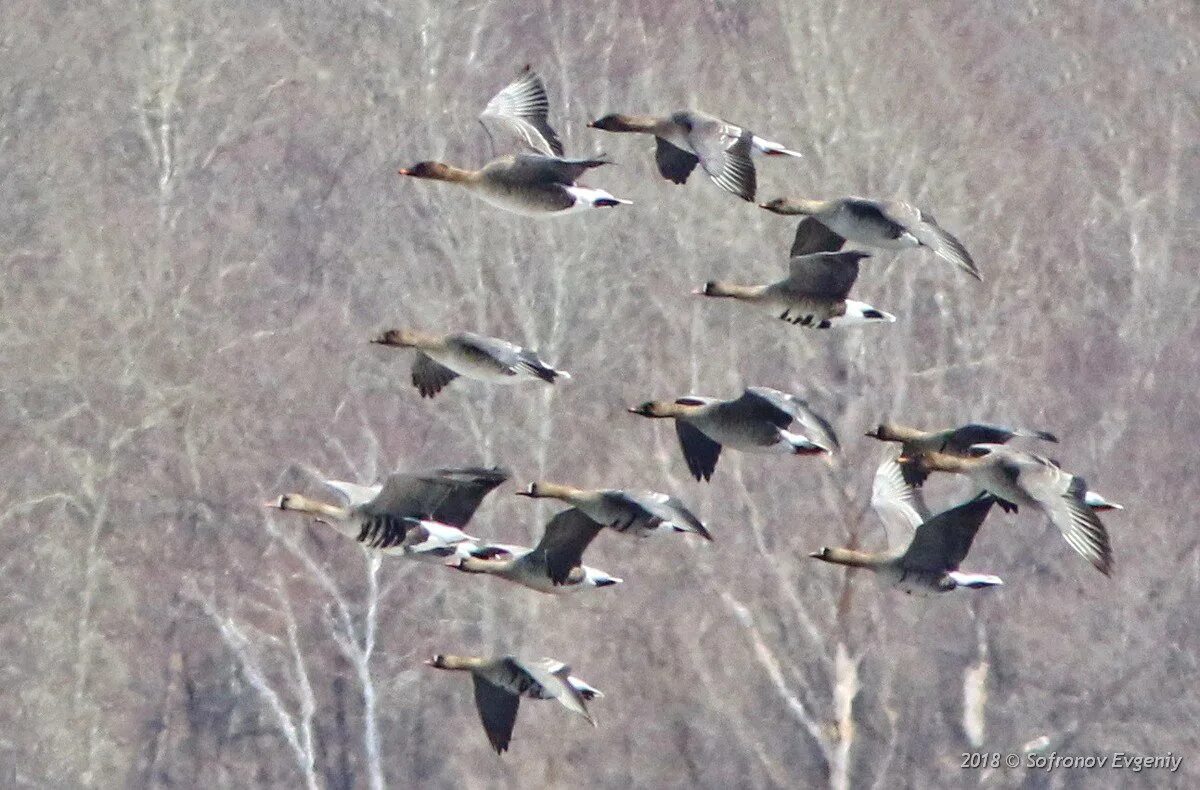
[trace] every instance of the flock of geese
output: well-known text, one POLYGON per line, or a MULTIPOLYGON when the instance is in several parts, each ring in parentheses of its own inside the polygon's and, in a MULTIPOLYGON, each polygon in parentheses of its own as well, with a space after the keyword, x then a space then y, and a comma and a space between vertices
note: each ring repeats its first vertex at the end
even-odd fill
MULTIPOLYGON (((1001 585, 997 576, 958 570, 991 508, 1041 510, 1074 549, 1107 576, 1114 567, 1108 535, 1096 512, 1121 508, 1088 489, 1086 482, 1046 457, 1005 446, 1014 437, 1057 442, 1053 434, 976 424, 929 432, 888 421, 866 435, 901 447, 885 457, 875 473, 870 502, 888 531, 890 548, 876 555, 849 548, 822 548, 809 556, 828 563, 870 570, 881 583, 908 593, 928 594, 1001 585), (924 504, 920 488, 931 471, 965 475, 977 492, 956 506, 932 515, 924 504)), ((324 480, 339 497, 338 504, 286 493, 269 506, 308 515, 380 553, 447 565, 465 573, 491 575, 543 593, 564 594, 618 585, 622 579, 582 563, 586 548, 605 529, 641 538, 680 531, 713 540, 705 524, 678 498, 654 491, 587 489, 548 481, 533 482, 518 495, 558 500, 567 507, 547 521, 539 543, 531 547, 485 541, 463 531, 486 496, 509 479, 504 469, 467 467, 390 475, 378 486, 324 480)), ((788 277, 762 286, 710 281, 695 293, 759 305, 792 324, 818 329, 895 320, 894 316, 848 297, 867 252, 840 250, 846 242, 887 251, 922 247, 980 280, 979 270, 965 247, 926 213, 903 202, 848 197, 830 200, 781 198, 759 205, 776 214, 802 216, 790 254, 788 277)), ((490 100, 480 118, 490 139, 496 130, 515 137, 526 151, 493 159, 476 171, 427 160, 398 171, 402 175, 456 184, 496 207, 528 216, 547 217, 631 203, 577 179, 609 161, 606 157, 568 158, 548 119, 549 101, 542 80, 527 66, 519 77, 490 100)), ((764 387, 750 387, 731 400, 691 395, 642 403, 627 411, 648 418, 673 420, 685 464, 696 481, 712 479, 723 448, 746 452, 825 456, 841 449, 833 428, 799 396, 764 387)), ((658 171, 669 181, 683 185, 698 165, 719 188, 750 202, 756 197, 755 155, 797 158, 800 154, 718 118, 693 110, 662 117, 610 114, 587 125, 595 130, 653 135, 658 171)), ((503 384, 533 381, 551 385, 570 376, 543 361, 537 353, 501 339, 468 332, 439 333, 400 327, 380 333, 372 343, 416 351, 411 381, 422 397, 432 398, 458 377, 503 384)), ((499 753, 508 749, 520 698, 552 699, 594 724, 586 704, 603 694, 570 674, 570 666, 553 659, 438 655, 425 663, 435 668, 471 673, 478 712, 491 745, 499 753)))

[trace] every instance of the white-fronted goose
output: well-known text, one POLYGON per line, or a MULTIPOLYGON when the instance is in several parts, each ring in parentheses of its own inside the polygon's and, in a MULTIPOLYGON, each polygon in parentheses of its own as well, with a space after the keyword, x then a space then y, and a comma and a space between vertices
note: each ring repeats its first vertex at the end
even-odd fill
POLYGON ((554 515, 547 524, 539 544, 531 549, 500 544, 484 544, 466 547, 444 564, 465 572, 497 576, 540 592, 559 594, 615 585, 623 581, 602 571, 582 565, 582 554, 603 526, 574 507, 554 515))
POLYGON ((467 671, 472 675, 475 702, 486 734, 493 749, 499 754, 508 749, 521 697, 542 700, 556 700, 570 711, 584 718, 595 727, 595 721, 586 708, 587 702, 604 696, 597 689, 570 675, 570 667, 554 659, 523 660, 510 656, 489 659, 438 654, 424 663, 437 669, 467 671))
POLYGON ((605 158, 570 159, 523 153, 498 157, 477 170, 464 169, 436 161, 424 161, 398 171, 402 175, 421 179, 442 181, 460 185, 489 204, 514 213, 532 217, 558 216, 586 209, 608 207, 632 203, 627 200, 617 198, 604 190, 578 184, 577 179, 590 169, 609 163, 605 158))
POLYGON ((534 380, 552 384, 559 378, 570 379, 570 374, 553 368, 540 359, 537 353, 504 340, 468 332, 439 334, 410 329, 390 329, 375 338, 370 342, 398 348, 412 348, 418 351, 412 370, 412 382, 423 397, 433 397, 457 376, 493 383, 508 384, 534 380))
POLYGON ((698 163, 714 182, 723 189, 747 201, 753 201, 756 190, 756 172, 752 157, 755 153, 798 157, 802 155, 779 144, 762 138, 743 128, 702 112, 692 111, 678 111, 666 117, 638 116, 611 113, 587 125, 603 131, 651 134, 656 140, 656 161, 659 171, 664 178, 676 184, 684 184, 698 163))
MULTIPOLYGON (((1057 443, 1059 439, 1053 434, 1045 431, 1006 427, 987 424, 973 423, 953 428, 931 431, 926 431, 893 422, 885 422, 865 435, 882 441, 901 443, 902 455, 909 459, 926 452, 940 452, 963 457, 970 457, 970 447, 976 444, 1003 444, 1015 437, 1037 438, 1045 441, 1057 443)), ((905 480, 909 485, 919 486, 923 484, 928 475, 909 461, 902 465, 905 480)))
POLYGON ((859 324, 895 321, 895 316, 877 309, 868 304, 847 298, 858 274, 860 260, 871 256, 865 253, 849 251, 806 254, 790 258, 790 275, 781 281, 764 285, 741 285, 712 280, 693 293, 709 297, 729 298, 762 307, 782 320, 798 325, 820 329, 859 324))
POLYGON ((1060 531, 1070 546, 1106 575, 1111 575, 1113 561, 1108 534, 1104 526, 1086 501, 1087 485, 1084 479, 1063 470, 1054 462, 1043 457, 994 444, 976 444, 970 449, 971 457, 962 457, 939 452, 923 453, 911 459, 901 458, 901 464, 910 461, 923 471, 940 471, 966 475, 977 485, 998 498, 1002 507, 1014 510, 1020 505, 1040 509, 1060 531))
POLYGON ((679 499, 664 493, 645 491, 630 491, 615 489, 584 489, 548 482, 535 482, 516 494, 532 498, 553 498, 574 506, 596 522, 619 532, 627 532, 642 537, 671 532, 690 532, 711 541, 712 537, 704 525, 679 499))
POLYGON ((995 501, 993 496, 986 494, 929 518, 918 492, 903 481, 900 467, 894 458, 886 458, 878 468, 873 482, 871 503, 889 533, 889 550, 878 553, 868 553, 851 549, 825 547, 808 556, 830 563, 871 570, 880 584, 918 595, 946 592, 962 587, 974 589, 1002 585, 1002 579, 992 575, 960 572, 958 568, 995 501))
POLYGON ((723 446, 749 452, 782 453, 797 455, 827 454, 839 449, 837 438, 828 422, 813 411, 805 401, 796 396, 766 387, 750 387, 738 399, 726 400, 696 396, 687 396, 671 401, 649 401, 627 411, 649 418, 673 418, 681 448, 690 471, 697 480, 710 480, 723 446), (786 430, 794 423, 798 424, 804 435, 786 430))
POLYGON ((809 218, 802 222, 797 232, 797 244, 803 248, 802 237, 810 238, 815 246, 826 247, 835 242, 839 249, 843 240, 879 248, 897 250, 921 246, 931 249, 936 255, 964 270, 977 279, 983 280, 969 253, 959 240, 938 225, 932 216, 905 202, 873 200, 857 197, 846 197, 832 200, 816 200, 800 198, 781 198, 759 205, 767 210, 784 215, 804 215, 809 218), (816 228, 818 222, 824 230, 816 228))
POLYGON ((544 83, 530 65, 526 65, 519 76, 490 99, 479 118, 486 132, 491 136, 489 126, 502 129, 509 134, 515 135, 522 144, 533 152, 554 157, 562 157, 564 152, 560 139, 548 122, 549 102, 544 83))
POLYGON ((269 507, 313 516, 367 547, 391 554, 436 562, 454 554, 458 545, 477 540, 461 531, 487 494, 508 479, 508 473, 498 468, 464 468, 460 469, 439 469, 429 473, 403 473, 390 475, 380 487, 369 487, 328 480, 326 484, 343 494, 344 504, 335 505, 298 494, 285 494, 268 503, 269 507))

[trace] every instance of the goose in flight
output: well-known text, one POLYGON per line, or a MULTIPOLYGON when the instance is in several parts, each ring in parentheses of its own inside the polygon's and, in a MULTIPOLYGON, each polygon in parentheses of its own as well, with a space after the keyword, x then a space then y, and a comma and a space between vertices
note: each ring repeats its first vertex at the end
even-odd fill
POLYGON ((412 383, 423 397, 432 398, 458 376, 486 382, 508 384, 535 381, 553 384, 559 379, 571 379, 567 372, 555 369, 540 359, 537 353, 502 339, 466 332, 439 334, 404 328, 387 330, 373 339, 372 343, 398 348, 416 348, 417 354, 412 369, 412 383))
POLYGON ((627 411, 649 418, 672 418, 684 457, 691 473, 698 480, 710 480, 723 446, 747 452, 805 455, 829 454, 839 449, 837 438, 828 422, 812 410, 804 400, 796 396, 766 387, 750 387, 739 398, 728 400, 688 395, 674 400, 649 401, 627 411), (804 434, 789 431, 794 422, 804 434))
POLYGON ((617 489, 584 489, 548 482, 534 482, 525 491, 517 491, 518 495, 533 498, 553 498, 571 505, 602 526, 643 537, 670 532, 690 532, 711 541, 712 537, 701 521, 677 498, 663 493, 647 491, 629 491, 617 489))
POLYGON ((604 696, 600 691, 570 674, 570 666, 553 659, 524 660, 511 656, 494 658, 470 657, 439 654, 426 661, 426 665, 437 669, 470 672, 473 681, 475 702, 484 730, 493 749, 500 754, 508 749, 521 697, 539 700, 556 700, 571 712, 582 717, 595 727, 595 721, 587 710, 586 703, 604 696))
POLYGON ((788 277, 773 283, 761 285, 742 285, 712 280, 693 293, 707 297, 728 298, 762 307, 780 319, 796 325, 821 329, 841 326, 896 321, 895 316, 877 309, 868 304, 847 298, 859 272, 859 261, 871 256, 863 252, 848 251, 844 252, 816 252, 792 257, 789 262, 790 271, 788 277))
POLYGON ((662 117, 609 114, 588 124, 590 128, 612 132, 649 134, 655 137, 657 166, 662 177, 676 184, 684 184, 698 164, 720 188, 747 201, 753 201, 756 190, 756 169, 752 158, 755 154, 798 157, 802 155, 777 143, 764 139, 741 127, 702 112, 684 110, 662 117))
POLYGON ((830 563, 871 570, 880 584, 898 589, 908 594, 928 595, 962 588, 977 589, 1004 584, 996 575, 959 572, 959 565, 965 559, 977 532, 995 503, 994 496, 984 494, 930 518, 919 492, 904 481, 900 466, 894 457, 887 457, 878 467, 873 481, 871 504, 888 531, 889 550, 878 553, 868 553, 851 549, 825 547, 808 556, 830 563))
POLYGON ((492 128, 505 130, 520 143, 520 151, 494 158, 478 170, 462 168, 438 161, 423 161, 397 171, 400 175, 457 184, 491 205, 511 212, 533 217, 557 216, 592 208, 610 207, 630 203, 603 190, 582 185, 578 181, 588 170, 610 163, 605 157, 565 158, 560 140, 547 121, 548 101, 544 85, 536 73, 527 67, 519 77, 490 100, 479 118, 490 138, 492 128))
POLYGON ((1113 564, 1111 548, 1107 531, 1086 499, 1088 488, 1085 480, 1064 470, 1047 458, 996 444, 985 443, 971 446, 968 458, 941 452, 925 452, 910 459, 903 456, 899 459, 901 465, 911 461, 922 472, 939 471, 966 475, 977 485, 998 498, 1002 507, 1014 510, 1020 505, 1041 510, 1058 529, 1071 547, 1105 575, 1111 575, 1113 564))
POLYGON ((343 504, 332 504, 293 493, 285 494, 268 503, 268 507, 312 516, 365 546, 382 552, 427 561, 440 561, 455 554, 460 544, 471 544, 477 540, 462 531, 486 495, 508 479, 508 473, 500 468, 446 468, 427 473, 400 473, 391 475, 379 486, 364 486, 332 480, 323 482, 340 494, 343 504))
POLYGON ((905 202, 890 200, 872 200, 856 196, 829 200, 816 200, 800 198, 780 198, 759 205, 763 208, 778 214, 807 216, 798 227, 796 245, 802 248, 834 246, 833 250, 839 249, 844 241, 890 250, 901 250, 914 247, 924 247, 978 279, 982 277, 970 254, 959 240, 940 226, 932 216, 905 202))
MULTIPOLYGON (((974 444, 1004 444, 1015 437, 1035 438, 1057 444, 1058 439, 1054 434, 1044 431, 977 423, 972 423, 952 428, 932 431, 922 430, 898 423, 887 421, 865 435, 886 442, 900 442, 903 456, 910 459, 924 452, 940 452, 967 458, 974 444)), ((918 487, 923 484, 928 475, 909 461, 902 465, 905 482, 918 487)))
POLYGON ((582 555, 603 526, 573 507, 558 513, 550 519, 538 544, 532 548, 494 544, 465 545, 444 563, 463 572, 497 576, 540 592, 558 594, 574 592, 619 584, 623 580, 582 564, 582 555))

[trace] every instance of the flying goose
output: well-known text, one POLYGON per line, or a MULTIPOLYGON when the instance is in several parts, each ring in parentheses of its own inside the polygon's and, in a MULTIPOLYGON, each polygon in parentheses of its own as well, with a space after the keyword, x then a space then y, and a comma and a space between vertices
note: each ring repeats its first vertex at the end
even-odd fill
POLYGON ((381 486, 370 487, 336 481, 324 481, 326 485, 340 493, 344 504, 336 505, 293 493, 285 494, 268 503, 267 507, 310 515, 363 545, 383 552, 428 561, 439 561, 456 553, 458 545, 477 541, 462 530, 487 494, 508 479, 508 472, 498 468, 470 468, 446 468, 427 473, 401 473, 388 476, 381 486))
POLYGON ((556 216, 591 208, 608 207, 631 203, 602 190, 578 184, 578 179, 589 170, 610 162, 602 156, 591 158, 565 158, 560 140, 547 121, 548 101, 544 85, 536 74, 527 67, 519 77, 490 100, 479 118, 490 138, 489 127, 506 129, 517 137, 525 150, 495 158, 478 170, 465 169, 436 161, 424 161, 397 171, 400 175, 459 184, 484 201, 504 210, 532 217, 556 216))
MULTIPOLYGON (((1010 428, 988 424, 972 423, 953 428, 933 431, 926 431, 893 422, 884 422, 865 435, 882 441, 902 443, 902 456, 910 458, 925 452, 940 452, 963 457, 969 457, 971 445, 986 443, 993 444, 1003 444, 1015 437, 1027 437, 1057 443, 1059 439, 1053 434, 1045 431, 1010 428)), ((901 465, 905 481, 910 485, 921 486, 929 475, 909 461, 901 465)))
POLYGON ((998 498, 1002 507, 1014 510, 1020 505, 1042 510, 1053 525, 1059 529, 1070 546, 1106 575, 1111 575, 1113 560, 1107 531, 1086 500, 1088 488, 1085 480, 1061 469, 1055 462, 1043 457, 996 444, 981 443, 972 446, 968 458, 941 452, 926 452, 909 459, 903 456, 898 460, 903 464, 910 461, 924 472, 939 471, 966 475, 977 485, 998 498))
POLYGON ((672 532, 691 532, 711 541, 712 537, 704 525, 679 499, 663 493, 646 491, 628 491, 616 489, 584 489, 548 482, 535 482, 516 494, 532 498, 550 498, 557 499, 575 507, 597 523, 620 532, 629 532, 640 537, 672 532))
POLYGON ((681 448, 691 474, 698 480, 710 480, 723 446, 749 452, 782 453, 797 455, 828 454, 840 448, 837 439, 829 423, 813 411, 805 401, 796 396, 766 387, 750 387, 738 399, 726 400, 689 395, 672 401, 649 401, 627 411, 649 418, 673 418, 681 448), (805 435, 786 430, 796 422, 805 435))
POLYGON ((521 697, 542 700, 556 700, 573 713, 583 717, 595 727, 595 721, 587 710, 585 703, 604 696, 599 690, 570 675, 570 666, 548 657, 533 661, 506 656, 491 659, 438 654, 423 663, 436 669, 470 671, 473 680, 475 702, 486 734, 493 749, 499 754, 508 749, 521 697))
POLYGON ((959 572, 959 565, 966 556, 975 536, 996 500, 990 495, 984 494, 930 518, 917 491, 905 483, 895 458, 888 457, 877 468, 873 483, 871 505, 889 532, 889 550, 879 553, 867 553, 851 549, 824 547, 808 556, 830 563, 871 570, 880 584, 896 588, 910 594, 926 595, 953 590, 962 587, 974 589, 1002 585, 1002 579, 992 575, 959 572))
POLYGON ((380 334, 370 342, 392 347, 418 349, 412 369, 412 382, 422 396, 432 398, 456 377, 461 376, 482 381, 507 384, 535 380, 553 384, 558 378, 569 379, 570 375, 564 371, 557 370, 542 361, 536 353, 504 340, 468 332, 444 334, 429 333, 413 329, 391 329, 380 334))
POLYGON ((663 117, 610 114, 589 123, 589 127, 604 131, 652 134, 656 141, 656 163, 662 176, 673 183, 684 184, 698 163, 719 187, 747 201, 753 201, 756 190, 756 173, 752 156, 759 153, 774 156, 783 155, 797 157, 802 155, 779 144, 762 138, 743 128, 702 112, 685 110, 663 117))
POLYGON ((939 226, 932 216, 905 202, 890 200, 882 201, 856 197, 846 197, 832 200, 816 200, 800 198, 780 198, 759 205, 767 210, 784 215, 804 215, 809 218, 802 221, 797 232, 797 246, 805 247, 802 237, 809 238, 817 247, 826 247, 835 242, 835 251, 845 240, 878 248, 897 250, 921 246, 931 249, 936 255, 962 269, 977 279, 983 279, 969 253, 959 240, 939 226))
POLYGON ((709 297, 730 298, 763 307, 780 319, 798 325, 820 329, 857 324, 896 321, 895 316, 877 309, 868 304, 847 298, 858 275, 860 260, 870 257, 867 253, 850 251, 846 252, 819 252, 792 257, 789 262, 790 274, 784 280, 764 285, 740 285, 711 280, 693 293, 709 297))
POLYGON ((582 565, 582 553, 603 527, 574 507, 558 513, 550 519, 538 544, 533 549, 499 544, 467 545, 444 563, 463 572, 497 576, 540 592, 557 594, 574 592, 619 584, 622 580, 597 569, 582 565))
POLYGON ((398 171, 400 175, 459 184, 489 204, 514 213, 532 217, 560 216, 586 209, 608 207, 631 203, 631 201, 617 198, 604 190, 581 185, 576 182, 587 170, 611 163, 605 158, 570 159, 523 153, 496 158, 478 170, 465 169, 435 161, 423 161, 398 171))

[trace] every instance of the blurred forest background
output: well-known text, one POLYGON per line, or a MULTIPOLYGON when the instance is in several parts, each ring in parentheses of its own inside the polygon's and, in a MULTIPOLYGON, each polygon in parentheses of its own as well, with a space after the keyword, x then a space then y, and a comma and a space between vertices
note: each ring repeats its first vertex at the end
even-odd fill
MULTIPOLYGON (((1179 774, 1142 773, 1155 786, 1199 787, 1200 534, 1190 504, 1198 501, 1200 242, 1200 11, 1194 0, 1024 2, 959 0, 862 4, 841 0, 565 2, 200 2, 2 4, 0 8, 0 626, 0 787, 753 787, 1117 787, 1133 775, 959 770, 964 750, 1184 754, 1179 774), (627 583, 567 599, 368 553, 324 527, 260 507, 283 490, 319 491, 315 474, 369 483, 391 470, 500 462, 516 479, 672 491, 698 510, 717 540, 599 538, 587 558, 627 583), (866 505, 879 446, 861 433, 888 416, 932 428, 975 418, 1054 431, 1063 439, 1051 454, 1129 510, 1105 516, 1117 557, 1115 578, 1101 578, 1035 514, 992 515, 966 564, 1004 577, 1002 590, 913 600, 805 556, 822 545, 882 546, 883 530, 866 505), (805 159, 760 162, 760 197, 861 195, 911 199, 966 242, 987 278, 980 285, 925 253, 879 253, 864 265, 856 296, 900 317, 892 326, 815 334, 736 306, 688 296, 705 279, 765 282, 782 274, 795 222, 739 202, 698 176, 679 188, 655 175, 651 140, 591 132, 583 124, 609 111, 664 112, 688 106, 713 112, 804 152, 805 159), (554 122, 572 154, 604 150, 618 161, 588 179, 636 205, 543 222, 501 213, 452 188, 398 178, 397 167, 431 157, 474 166, 488 155, 476 113, 528 61, 546 78, 554 122), (839 429, 846 451, 833 462, 727 454, 710 486, 689 479, 670 426, 624 414, 627 404, 689 392, 730 397, 751 383, 806 395, 839 429), (436 651, 557 656, 604 692, 595 731, 549 703, 525 703, 507 756, 489 751, 465 681, 420 666, 436 651), (422 401, 407 382, 411 355, 367 345, 374 330, 401 324, 499 335, 537 348, 575 378, 560 388, 497 388, 459 380, 435 401, 422 401)), ((511 483, 485 502, 470 532, 508 542, 534 541, 553 509, 513 497, 511 483)), ((930 504, 945 507, 966 491, 960 480, 937 480, 930 504)))

